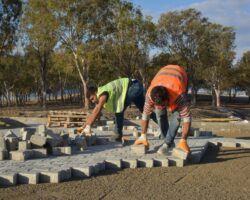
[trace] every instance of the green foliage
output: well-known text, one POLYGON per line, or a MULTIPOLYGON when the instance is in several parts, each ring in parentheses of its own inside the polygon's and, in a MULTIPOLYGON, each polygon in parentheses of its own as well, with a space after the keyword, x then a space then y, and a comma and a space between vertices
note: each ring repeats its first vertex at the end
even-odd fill
POLYGON ((17 38, 16 35, 19 23, 19 21, 22 9, 22 4, 21 0, 1 0, 0 3, 0 56, 6 53, 9 53, 13 48, 15 44, 17 38))

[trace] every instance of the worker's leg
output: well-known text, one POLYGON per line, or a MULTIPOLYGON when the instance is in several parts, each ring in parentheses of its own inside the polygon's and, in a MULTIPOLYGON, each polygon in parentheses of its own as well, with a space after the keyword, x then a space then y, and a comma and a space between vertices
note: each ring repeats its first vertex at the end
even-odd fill
MULTIPOLYGON (((132 84, 129 91, 128 90, 129 94, 131 100, 140 111, 142 113, 143 111, 145 100, 144 88, 142 84, 138 81, 136 81, 136 82, 132 84)), ((153 112, 150 116, 151 119, 157 123, 157 121, 155 113, 153 112)))
POLYGON ((156 115, 157 120, 160 130, 160 136, 162 139, 166 137, 169 127, 169 125, 167 117, 167 113, 166 109, 155 109, 155 111, 154 111, 156 115))
POLYGON ((176 111, 172 113, 171 114, 169 118, 169 128, 166 136, 165 141, 167 144, 171 144, 174 143, 174 140, 176 136, 178 128, 179 128, 181 119, 179 114, 180 113, 176 111))
POLYGON ((122 113, 115 113, 115 122, 114 133, 113 140, 117 140, 117 141, 121 140, 121 139, 123 135, 123 126, 124 116, 124 112, 120 112, 122 113))

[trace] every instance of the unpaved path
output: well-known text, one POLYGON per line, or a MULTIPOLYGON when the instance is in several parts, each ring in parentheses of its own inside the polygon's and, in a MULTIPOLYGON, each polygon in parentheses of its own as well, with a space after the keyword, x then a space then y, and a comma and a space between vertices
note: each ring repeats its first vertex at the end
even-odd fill
POLYGON ((127 199, 187 199, 191 200, 198 199, 224 199, 228 200, 243 199, 247 200, 250 199, 250 149, 234 149, 224 148, 219 150, 209 148, 201 164, 187 166, 183 168, 172 167, 168 168, 154 168, 148 169, 144 168, 138 169, 129 169, 118 171, 108 171, 98 176, 83 180, 78 180, 56 184, 22 185, 16 187, 0 189, 0 199, 21 199, 25 200, 44 199, 120 199, 118 200, 127 199))

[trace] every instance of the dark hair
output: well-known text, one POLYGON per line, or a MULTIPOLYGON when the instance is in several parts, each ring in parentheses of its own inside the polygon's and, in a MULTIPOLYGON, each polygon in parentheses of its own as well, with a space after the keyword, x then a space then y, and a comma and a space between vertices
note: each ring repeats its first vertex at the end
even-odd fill
POLYGON ((153 88, 150 95, 151 95, 151 98, 154 102, 155 103, 159 105, 164 105, 168 99, 168 94, 166 88, 162 86, 157 86, 153 88))
POLYGON ((97 86, 93 84, 91 84, 87 86, 87 98, 89 98, 89 97, 97 92, 97 86))

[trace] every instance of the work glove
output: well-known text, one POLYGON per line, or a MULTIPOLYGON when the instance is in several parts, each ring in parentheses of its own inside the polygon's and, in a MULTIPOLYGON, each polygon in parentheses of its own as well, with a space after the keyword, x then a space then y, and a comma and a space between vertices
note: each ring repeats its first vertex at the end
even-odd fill
POLYGON ((134 144, 137 145, 143 144, 146 148, 147 149, 149 149, 149 143, 147 139, 146 134, 141 134, 141 135, 137 140, 136 139, 134 144))
POLYGON ((186 139, 181 139, 178 144, 177 147, 178 148, 188 153, 190 153, 190 149, 187 143, 186 139))
POLYGON ((86 126, 83 130, 82 132, 86 134, 87 135, 91 135, 91 126, 90 125, 86 125, 86 126))

